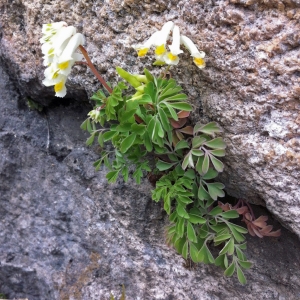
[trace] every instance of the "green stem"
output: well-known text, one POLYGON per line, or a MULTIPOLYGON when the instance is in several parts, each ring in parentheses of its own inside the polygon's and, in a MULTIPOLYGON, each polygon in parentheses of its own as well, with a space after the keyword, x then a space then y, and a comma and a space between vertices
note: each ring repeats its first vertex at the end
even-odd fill
POLYGON ((96 69, 92 63, 85 48, 81 45, 79 45, 79 48, 85 58, 87 62, 87 64, 90 68, 94 74, 100 82, 111 95, 113 91, 108 85, 103 78, 96 69))

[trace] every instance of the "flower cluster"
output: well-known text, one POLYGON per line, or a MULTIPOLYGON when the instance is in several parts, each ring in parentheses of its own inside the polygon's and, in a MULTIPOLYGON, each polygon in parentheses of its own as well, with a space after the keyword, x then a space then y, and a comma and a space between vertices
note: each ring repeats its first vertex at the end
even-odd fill
POLYGON ((76 28, 72 26, 67 26, 66 22, 55 22, 57 23, 44 24, 42 30, 43 35, 40 41, 42 44, 42 51, 44 60, 44 64, 47 68, 44 72, 45 78, 42 83, 46 86, 53 86, 57 97, 64 97, 66 94, 66 90, 65 83, 73 65, 77 61, 81 61, 84 55, 75 52, 78 47, 84 43, 84 37, 81 33, 76 33, 76 28))
POLYGON ((178 26, 171 21, 165 23, 160 31, 156 31, 147 41, 142 44, 134 45, 133 48, 137 50, 138 56, 141 57, 145 56, 150 48, 153 46, 155 47, 156 64, 160 64, 177 65, 179 61, 178 55, 184 52, 180 49, 180 45, 184 45, 189 51, 191 55, 196 66, 201 69, 205 67, 205 59, 204 61, 205 54, 203 51, 199 51, 194 43, 187 37, 183 35, 180 35, 180 31, 178 26), (169 47, 169 52, 166 47, 169 37, 171 30, 172 32, 172 43, 169 47))

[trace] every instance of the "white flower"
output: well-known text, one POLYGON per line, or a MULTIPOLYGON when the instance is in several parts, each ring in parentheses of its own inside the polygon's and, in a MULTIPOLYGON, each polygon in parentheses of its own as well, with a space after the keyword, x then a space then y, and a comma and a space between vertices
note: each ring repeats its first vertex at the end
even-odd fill
POLYGON ((164 59, 167 64, 172 65, 177 65, 179 61, 179 59, 178 55, 183 52, 180 48, 180 31, 178 26, 174 26, 173 31, 173 39, 172 44, 168 47, 170 48, 170 52, 166 53, 164 59))
POLYGON ((55 96, 60 97, 64 97, 66 94, 66 88, 65 83, 67 79, 67 77, 65 76, 61 78, 61 81, 60 81, 54 85, 54 89, 56 93, 55 96))
POLYGON ((183 44, 189 51, 191 55, 192 57, 193 55, 193 60, 197 67, 201 69, 205 67, 205 59, 204 61, 205 54, 203 51, 199 51, 194 43, 187 37, 182 35, 180 38, 181 44, 183 44))
POLYGON ((65 26, 67 26, 67 23, 63 22, 55 22, 57 23, 43 24, 42 30, 43 36, 40 40, 40 41, 42 44, 49 41, 52 36, 55 35, 58 30, 65 26))
POLYGON ((141 57, 145 56, 150 48, 152 47, 150 46, 154 46, 156 47, 155 51, 155 55, 158 60, 162 60, 166 52, 166 46, 167 40, 169 36, 170 31, 172 30, 174 25, 172 21, 168 21, 170 22, 165 23, 160 31, 157 31, 151 35, 151 36, 146 42, 142 44, 135 45, 132 47, 138 51, 138 56, 141 57))
POLYGON ((72 26, 67 26, 66 22, 56 22, 58 23, 46 24, 44 25, 42 30, 44 34, 42 39, 40 40, 42 44, 42 52, 44 55, 44 65, 49 67, 44 71, 45 78, 42 83, 46 86, 53 86, 57 97, 64 97, 66 94, 66 89, 65 84, 72 67, 76 61, 80 61, 83 57, 83 55, 75 52, 79 46, 84 43, 84 37, 81 33, 76 33, 76 28, 72 26))
POLYGON ((157 36, 154 42, 154 46, 156 46, 155 52, 155 56, 158 61, 163 60, 163 58, 167 51, 166 49, 166 45, 169 35, 172 30, 174 26, 174 24, 172 21, 168 21, 170 22, 165 23, 157 36))
POLYGON ((159 31, 157 31, 143 44, 133 45, 133 48, 138 51, 138 56, 141 57, 145 56, 152 45, 154 45, 155 39, 156 41, 157 36, 159 33, 159 31))

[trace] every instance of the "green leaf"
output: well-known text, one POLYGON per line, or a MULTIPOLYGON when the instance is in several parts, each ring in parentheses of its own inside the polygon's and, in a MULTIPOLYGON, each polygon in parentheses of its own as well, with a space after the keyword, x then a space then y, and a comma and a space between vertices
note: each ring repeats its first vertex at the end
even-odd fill
POLYGON ((113 183, 116 182, 120 170, 115 170, 117 171, 112 171, 107 173, 106 176, 107 179, 109 183, 113 183))
POLYGON ((158 107, 158 111, 162 125, 165 131, 167 131, 171 130, 171 126, 167 116, 165 112, 162 108, 158 107))
POLYGON ((166 103, 164 103, 169 111, 170 112, 170 116, 176 121, 178 121, 178 117, 175 110, 170 105, 166 103))
POLYGON ((136 138, 136 134, 134 133, 132 134, 131 134, 122 141, 121 145, 120 150, 122 153, 126 153, 128 150, 133 144, 136 138))
POLYGON ((246 284, 247 282, 243 272, 242 271, 239 266, 236 266, 237 271, 237 275, 238 279, 241 284, 246 284))
POLYGON ((231 238, 231 234, 221 234, 223 235, 219 235, 215 236, 214 241, 215 243, 227 240, 231 238))
POLYGON ((116 134, 116 132, 114 131, 108 131, 103 134, 103 138, 104 142, 105 142, 113 138, 116 134))
POLYGON ((203 156, 204 154, 202 150, 192 149, 191 152, 192 150, 192 154, 199 157, 199 156, 203 156))
POLYGON ((207 154, 205 154, 202 166, 202 173, 205 174, 206 174, 209 168, 209 158, 207 154))
POLYGON ((135 124, 135 123, 131 125, 131 130, 133 133, 137 133, 136 134, 141 136, 142 135, 145 133, 146 125, 142 124, 135 124))
POLYGON ((198 260, 199 262, 203 262, 208 264, 209 263, 213 263, 215 262, 213 257, 210 251, 206 245, 207 244, 203 244, 203 245, 198 253, 198 260))
POLYGON ((181 253, 185 260, 186 259, 188 258, 188 244, 189 246, 187 239, 183 246, 182 251, 182 253, 181 253))
POLYGON ((184 233, 185 225, 185 219, 180 217, 178 217, 178 222, 176 224, 176 232, 178 235, 178 236, 182 237, 184 233))
POLYGON ((189 169, 184 173, 184 177, 191 179, 195 179, 195 171, 193 169, 189 169))
POLYGON ((224 259, 225 255, 219 255, 215 260, 215 264, 216 266, 220 266, 221 268, 225 269, 226 267, 224 263, 224 259))
POLYGON ((193 262, 197 263, 198 261, 198 250, 196 246, 192 243, 190 243, 190 256, 193 262))
POLYGON ((219 255, 224 255, 222 254, 229 253, 227 254, 232 255, 234 252, 234 240, 232 237, 225 245, 220 252, 219 255))
POLYGON ((218 197, 224 197, 225 195, 224 191, 220 189, 218 185, 216 184, 218 183, 206 183, 207 189, 208 187, 208 192, 213 200, 217 200, 218 197))
POLYGON ((89 146, 94 142, 95 134, 96 133, 92 134, 88 139, 87 138, 86 145, 89 146))
POLYGON ((219 138, 216 138, 212 140, 205 142, 205 145, 208 147, 215 149, 225 149, 226 147, 226 145, 224 141, 221 137, 217 137, 219 138))
POLYGON ((86 119, 80 126, 81 129, 83 130, 87 130, 87 124, 89 119, 86 119))
POLYGON ((201 216, 201 214, 199 210, 195 208, 193 208, 189 210, 189 221, 194 224, 204 224, 206 223, 206 219, 205 218, 201 216))
POLYGON ((102 147, 104 147, 103 133, 101 131, 98 136, 98 144, 102 147))
POLYGON ((210 153, 214 156, 221 157, 225 156, 225 150, 223 149, 218 149, 214 150, 210 150, 210 153))
POLYGON ((176 249, 178 253, 182 254, 184 244, 186 243, 186 238, 184 237, 180 237, 182 238, 177 239, 174 244, 175 248, 176 249))
POLYGON ((116 67, 116 69, 117 73, 131 85, 135 88, 139 87, 141 84, 136 78, 135 76, 129 73, 123 69, 119 67, 116 67))
POLYGON ((181 140, 176 144, 175 148, 175 152, 176 151, 180 149, 184 149, 189 148, 189 143, 188 145, 187 141, 183 140, 181 140))
MULTIPOLYGON (((173 103, 169 103, 169 107, 170 106, 176 109, 186 111, 192 111, 192 106, 189 104, 185 102, 173 102, 175 103, 171 102, 173 103)), ((169 97, 168 102, 170 99, 169 97)))
POLYGON ((202 132, 206 134, 214 136, 215 133, 218 133, 222 131, 216 122, 210 122, 209 124, 203 125, 199 123, 196 124, 194 128, 194 135, 198 132, 202 132))
MULTIPOLYGON (((188 98, 187 95, 182 93, 183 94, 177 94, 173 96, 169 97, 167 97, 165 101, 177 101, 186 100, 188 98)), ((188 104, 187 108, 189 109, 183 109, 179 108, 180 110, 191 111, 192 109, 192 107, 188 104)), ((179 103, 183 103, 187 104, 186 102, 181 102, 179 103)))
POLYGON ((225 270, 224 275, 228 277, 232 276, 235 270, 235 264, 232 262, 229 267, 225 270))
POLYGON ((134 121, 134 114, 136 113, 136 109, 131 109, 133 110, 126 111, 119 117, 119 121, 120 123, 125 122, 133 123, 134 121))
POLYGON ((189 152, 185 157, 183 160, 182 165, 183 166, 181 166, 183 170, 185 170, 189 164, 190 160, 191 152, 189 152))
POLYGON ((247 243, 246 242, 242 244, 239 244, 239 248, 243 250, 246 250, 247 246, 246 247, 247 243))
POLYGON ((157 131, 159 137, 163 138, 164 136, 164 131, 160 122, 157 118, 155 119, 157 131))
POLYGON ((197 239, 193 225, 189 222, 187 222, 187 236, 190 241, 197 243, 197 239))
POLYGON ((239 260, 238 262, 242 268, 247 269, 251 268, 252 267, 252 263, 248 261, 243 261, 239 260))
POLYGON ((176 209, 178 215, 183 218, 189 219, 189 216, 185 209, 182 205, 178 203, 176 209))
POLYGON ((144 92, 144 93, 149 95, 152 100, 153 103, 156 103, 156 94, 155 90, 154 83, 150 81, 145 87, 144 92))
MULTIPOLYGON (((228 227, 229 225, 230 229, 233 228, 237 231, 244 234, 248 233, 247 229, 241 226, 234 224, 230 222, 228 222, 228 227)), ((241 249, 243 249, 242 247, 241 249)))
POLYGON ((224 167, 223 163, 212 155, 209 154, 210 158, 211 161, 215 169, 219 172, 223 172, 224 167))
POLYGON ((91 122, 89 118, 87 120, 87 125, 86 123, 87 129, 87 130, 90 134, 93 130, 91 124, 91 122))
POLYGON ((245 239, 245 237, 240 233, 236 230, 235 231, 234 227, 230 227, 232 233, 236 241, 239 243, 243 242, 245 239))
POLYGON ((198 198, 201 200, 206 200, 210 199, 210 196, 205 189, 202 184, 202 180, 201 182, 198 190, 198 198))
POLYGON ((222 213, 222 211, 221 207, 217 206, 213 208, 209 213, 209 215, 214 216, 215 216, 222 213))
POLYGON ((147 151, 150 152, 152 151, 153 147, 152 143, 149 136, 148 132, 145 132, 144 137, 145 146, 147 151))
POLYGON ((132 123, 124 123, 119 125, 114 129, 117 131, 122 133, 130 131, 132 123))
POLYGON ((227 211, 222 213, 221 216, 226 219, 231 219, 240 217, 239 216, 239 215, 236 210, 229 210, 227 211))
POLYGON ((144 70, 143 70, 146 77, 148 81, 152 81, 153 83, 154 77, 145 67, 144 70))
POLYGON ((169 169, 175 165, 177 163, 171 163, 165 162, 161 160, 158 160, 156 164, 156 168, 157 167, 159 171, 164 171, 169 169))
POLYGON ((246 258, 244 254, 239 247, 239 245, 236 245, 235 248, 238 259, 242 261, 246 261, 246 258))
POLYGON ((192 141, 192 148, 199 148, 206 140, 206 138, 199 136, 197 136, 193 138, 192 141))
POLYGON ((122 168, 122 175, 124 179, 125 183, 126 182, 128 181, 129 171, 128 167, 126 166, 122 168))
POLYGON ((202 177, 204 180, 208 180, 213 179, 218 175, 218 172, 211 168, 209 168, 206 174, 202 177))

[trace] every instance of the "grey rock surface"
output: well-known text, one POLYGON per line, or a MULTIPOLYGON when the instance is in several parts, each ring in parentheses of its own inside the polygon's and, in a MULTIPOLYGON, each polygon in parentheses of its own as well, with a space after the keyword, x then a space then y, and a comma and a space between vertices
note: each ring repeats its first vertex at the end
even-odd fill
MULTIPOLYGON (((291 300, 300 298, 299 270, 300 258, 299 250, 300 242, 296 236, 283 228, 281 238, 248 238, 247 258, 254 263, 254 267, 245 273, 249 282, 244 286, 240 285, 236 278, 225 278, 218 267, 200 264, 190 266, 171 248, 166 245, 164 232, 167 219, 160 204, 154 203, 150 197, 151 186, 145 178, 140 186, 130 181, 126 184, 120 181, 113 185, 108 185, 105 178, 106 170, 94 171, 91 163, 98 157, 97 149, 83 146, 86 135, 78 129, 90 107, 74 101, 54 102, 41 113, 29 110, 15 91, 15 87, 2 67, 0 71, 0 265, 0 292, 11 298, 27 298, 31 300, 108 300, 112 292, 118 300, 121 294, 121 284, 125 286, 127 299, 151 300, 155 299, 198 300, 233 300, 282 299, 291 300)), ((279 223, 273 220, 276 229, 280 227, 279 223)), ((258 216, 267 212, 257 211, 258 216)))
MULTIPOLYGON (((179 1, 97 0, 93 1, 79 0, 74 1, 20 0, 9 1, 1 0, 0 5, 1 21, 1 32, 0 51, 9 73, 23 96, 29 96, 34 100, 46 105, 52 104, 54 90, 42 86, 43 73, 42 58, 39 41, 42 24, 62 20, 75 27, 86 36, 87 48, 95 65, 105 78, 113 83, 117 81, 115 66, 121 66, 131 72, 141 72, 145 66, 151 69, 153 57, 149 56, 139 61, 131 45, 142 42, 169 20, 173 20, 181 28, 182 33, 192 38, 203 51, 207 52, 207 68, 201 72, 193 65, 187 54, 183 54, 180 64, 172 69, 172 75, 182 85, 189 96, 190 102, 196 106, 195 119, 205 122, 212 120, 219 122, 224 130, 224 134, 228 147, 225 161, 226 167, 221 179, 230 195, 255 203, 265 205, 286 226, 300 236, 300 188, 299 184, 300 160, 299 98, 300 94, 299 44, 300 38, 300 2, 295 0, 275 0, 261 1, 257 0, 203 1, 185 0, 179 1)), ((84 99, 100 87, 94 75, 84 66, 76 66, 68 81, 68 97, 79 100, 84 99)))

